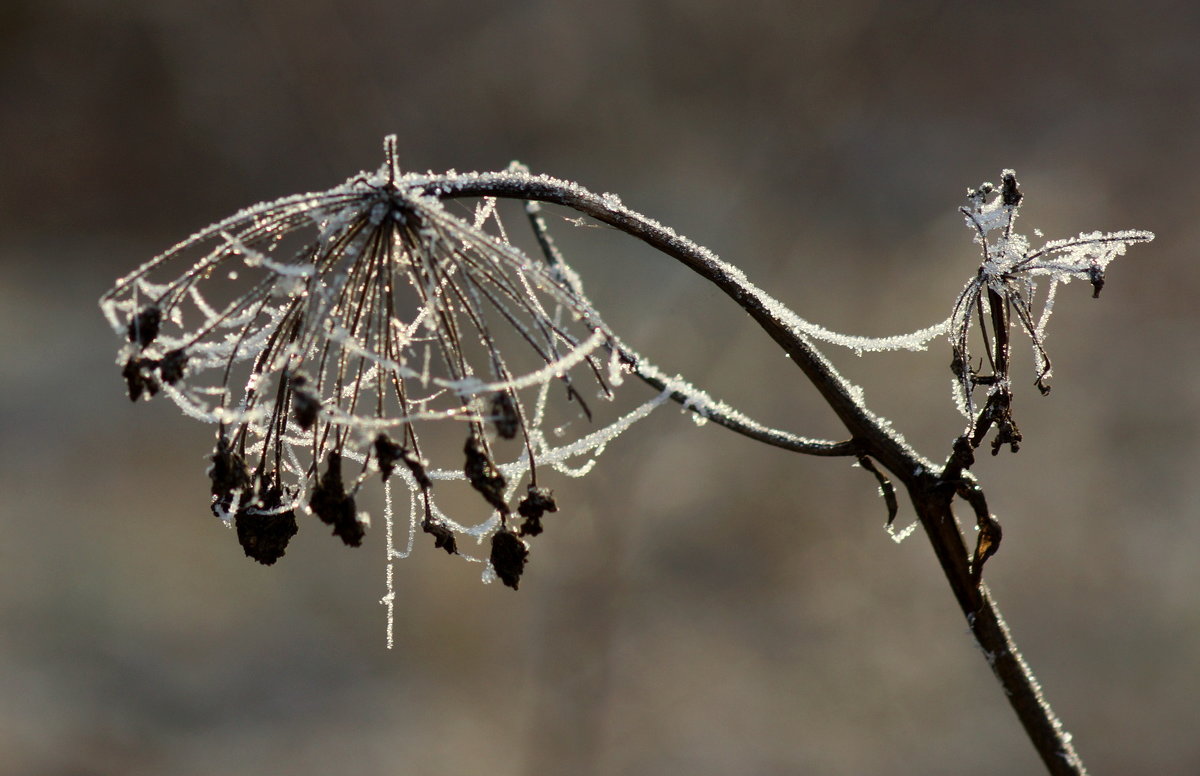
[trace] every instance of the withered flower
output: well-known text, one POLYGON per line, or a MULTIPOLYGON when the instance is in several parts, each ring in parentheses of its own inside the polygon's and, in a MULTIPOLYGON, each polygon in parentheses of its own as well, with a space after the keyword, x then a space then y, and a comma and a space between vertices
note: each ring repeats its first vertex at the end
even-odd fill
MULTIPOLYGON (((971 449, 978 447, 991 427, 998 429, 992 448, 993 455, 1006 443, 1016 452, 1022 437, 1012 416, 1011 343, 1010 334, 1014 321, 1031 340, 1036 368, 1035 384, 1043 395, 1050 392, 1051 363, 1044 344, 1057 286, 1078 278, 1092 284, 1094 298, 1102 289, 1106 265, 1125 252, 1128 245, 1153 240, 1153 234, 1142 230, 1083 234, 1078 237, 1051 241, 1033 249, 1027 238, 1013 231, 1023 197, 1013 170, 1004 170, 999 188, 988 182, 968 193, 968 204, 960 209, 982 250, 981 266, 956 299, 949 325, 957 403, 972 423, 964 437, 971 449), (974 363, 969 345, 972 322, 978 323, 989 373, 981 373, 974 363), (1039 280, 1049 281, 1039 314, 1034 310, 1039 280), (975 388, 986 388, 986 402, 981 410, 976 407, 975 388)), ((958 453, 969 458, 969 448, 958 453)))
MULTIPOLYGON (((400 174, 394 136, 385 141, 386 161, 377 172, 358 174, 335 188, 252 206, 191 236, 123 278, 101 300, 102 310, 123 344, 117 361, 132 401, 164 393, 190 416, 215 424, 217 441, 210 471, 212 511, 235 525, 246 553, 267 564, 282 556, 298 509, 326 521, 348 546, 361 544, 367 524, 354 499, 373 473, 408 486, 414 523, 452 555, 463 545, 462 537, 510 536, 500 547, 524 547, 509 525, 511 491, 523 484, 536 494, 539 465, 582 474, 564 466, 569 457, 591 454, 633 421, 626 415, 609 434, 590 426, 579 376, 607 397, 619 347, 565 263, 530 259, 509 243, 493 200, 481 199, 472 218, 450 214, 430 176, 400 174), (435 501, 439 481, 468 480, 492 512, 481 522, 458 522, 442 512, 435 501), (422 436, 435 425, 467 426, 465 458, 433 468, 423 455, 422 436), (585 440, 548 442, 542 430, 553 383, 581 419, 585 440)), ((527 495, 520 506, 526 536, 541 529, 529 510, 551 510, 554 502, 527 495)), ((503 579, 514 586, 520 568, 502 551, 503 579)))

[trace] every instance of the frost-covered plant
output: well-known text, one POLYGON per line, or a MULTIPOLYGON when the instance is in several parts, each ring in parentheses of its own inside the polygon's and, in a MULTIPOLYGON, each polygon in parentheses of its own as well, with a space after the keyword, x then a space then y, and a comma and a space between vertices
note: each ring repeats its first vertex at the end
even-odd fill
POLYGON ((955 377, 955 396, 960 409, 972 424, 966 435, 972 449, 977 448, 992 425, 998 430, 992 446, 993 455, 1006 443, 1016 452, 1022 437, 1012 417, 1012 382, 1010 374, 1010 332, 1014 320, 1031 340, 1037 374, 1035 384, 1043 395, 1050 393, 1051 362, 1044 346, 1046 326, 1052 312, 1057 286, 1078 278, 1090 282, 1095 299, 1104 285, 1104 270, 1111 261, 1124 253, 1128 245, 1154 239, 1150 232, 1135 230, 1107 233, 1095 232, 1072 238, 1051 241, 1034 250, 1026 237, 1012 231, 1023 198, 1013 170, 1004 170, 999 188, 988 182, 968 193, 968 206, 960 208, 982 249, 983 260, 976 275, 968 282, 956 300, 949 324, 955 377), (990 374, 983 375, 973 366, 969 344, 972 319, 978 321, 990 374), (1038 278, 1049 280, 1040 315, 1034 313, 1038 278), (979 385, 988 388, 983 410, 977 413, 974 393, 979 385))
POLYGON ((490 566, 504 583, 516 589, 528 550, 520 537, 540 534, 542 516, 558 509, 553 493, 538 484, 538 464, 566 469, 566 459, 593 451, 646 412, 636 412, 572 445, 551 445, 542 429, 552 384, 585 416, 592 414, 577 381, 590 382, 605 396, 620 379, 619 347, 566 264, 531 260, 508 243, 491 199, 480 204, 470 222, 450 213, 435 195, 406 184, 397 167, 394 138, 387 139, 387 162, 374 174, 363 173, 328 191, 290 197, 248 208, 193 235, 122 279, 101 301, 110 325, 127 340, 118 357, 132 401, 164 392, 188 414, 217 426, 210 471, 212 511, 234 526, 247 555, 267 565, 276 562, 297 530, 295 511, 304 508, 326 523, 348 545, 359 546, 369 521, 354 498, 370 477, 405 479, 420 510, 420 527, 451 555, 459 552, 459 534, 491 538, 490 566), (466 478, 493 515, 478 525, 463 525, 437 508, 435 480, 466 478), (429 468, 420 433, 434 423, 459 429, 461 458, 455 467, 429 468))
POLYGON ((743 435, 793 452, 851 457, 875 476, 888 506, 888 531, 899 507, 891 477, 904 485, 972 631, 1050 772, 1083 774, 1083 767, 1011 638, 981 576, 984 563, 999 547, 1000 529, 973 474, 974 451, 994 426, 993 454, 1007 443, 1015 453, 1022 438, 1012 417, 1011 334, 1014 324, 1032 340, 1038 389, 1049 392, 1050 361, 1043 343, 1058 284, 1087 279, 1098 296, 1107 265, 1131 244, 1154 239, 1148 231, 1093 233, 1032 247, 1013 227, 1023 198, 1012 170, 971 192, 963 211, 984 258, 942 322, 910 334, 875 339, 836 333, 805 320, 705 249, 606 195, 514 166, 500 173, 401 174, 394 137, 388 137, 384 166, 325 191, 252 206, 191 236, 122 279, 100 300, 104 314, 123 343, 117 359, 132 401, 164 393, 189 414, 217 428, 210 470, 212 512, 234 526, 246 555, 268 565, 279 559, 297 529, 296 510, 315 515, 348 545, 359 545, 370 522, 355 498, 373 478, 384 482, 390 612, 393 560, 409 554, 418 527, 446 552, 485 562, 484 576, 517 589, 534 538, 558 500, 538 479, 539 467, 582 477, 613 438, 667 400, 743 435), (606 326, 547 232, 537 202, 560 204, 639 238, 707 278, 740 305, 805 373, 850 433, 845 441, 816 440, 764 426, 642 358, 606 326), (954 398, 969 423, 941 466, 917 454, 891 425, 868 410, 861 389, 845 380, 813 343, 817 340, 863 352, 923 348, 943 334, 951 341, 954 398), (592 414, 590 397, 610 398, 628 374, 655 388, 652 398, 605 424, 592 414), (543 255, 533 259, 513 245, 496 209, 496 198, 522 199, 543 255), (438 508, 436 496, 449 479, 469 482, 488 514, 482 521, 461 520, 438 508), (408 541, 397 548, 391 518, 391 482, 403 480, 410 494, 408 541), (956 497, 968 502, 979 524, 975 550, 968 553, 951 506, 956 497), (462 441, 451 446, 456 460, 427 460, 429 433, 462 441), (478 202, 469 218, 448 212, 447 202, 467 198, 478 202), (575 417, 545 434, 553 403, 575 417), (976 366, 970 342, 976 321, 984 356, 976 366), (469 556, 469 541, 489 544, 485 559, 469 556), (575 440, 560 438, 565 428, 584 429, 575 440), (1048 282, 1037 313, 1038 281, 1048 282))

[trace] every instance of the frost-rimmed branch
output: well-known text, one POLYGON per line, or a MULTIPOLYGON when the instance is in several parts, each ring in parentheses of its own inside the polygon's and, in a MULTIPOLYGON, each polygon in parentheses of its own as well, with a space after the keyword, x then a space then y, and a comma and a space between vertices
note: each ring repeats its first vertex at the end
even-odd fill
MULTIPOLYGON (((671 229, 626 207, 615 195, 593 193, 580 185, 546 176, 512 172, 432 177, 411 183, 438 198, 473 197, 501 197, 549 203, 570 208, 639 239, 680 262, 717 286, 759 324, 813 383, 850 434, 852 448, 861 458, 879 463, 905 488, 972 634, 1045 766, 1051 774, 1082 774, 1087 773, 1067 733, 1043 695, 1042 689, 1019 651, 989 589, 979 577, 983 561, 999 541, 999 528, 989 514, 982 490, 970 474, 955 466, 942 469, 917 453, 887 421, 875 415, 864 404, 861 391, 841 377, 811 340, 822 333, 747 279, 740 270, 671 229), (991 536, 983 536, 974 553, 969 553, 951 503, 957 494, 969 503, 981 524, 995 531, 991 536)), ((948 321, 907 337, 882 339, 830 338, 837 344, 861 350, 888 349, 898 346, 916 349, 947 330, 948 321)))
POLYGON ((593 414, 582 390, 592 384, 603 402, 631 372, 661 394, 646 410, 673 399, 701 420, 710 419, 765 443, 815 455, 857 455, 851 443, 810 439, 759 424, 676 376, 667 376, 621 342, 586 297, 578 277, 556 253, 550 261, 529 258, 511 244, 493 198, 481 198, 468 219, 453 214, 398 167, 395 136, 385 139, 386 163, 374 173, 361 173, 326 191, 291 196, 250 206, 193 234, 124 277, 101 298, 101 310, 122 342, 117 358, 132 401, 163 393, 189 416, 218 427, 210 471, 212 512, 237 530, 239 543, 250 558, 270 566, 284 555, 301 511, 320 517, 348 546, 359 546, 371 521, 354 500, 369 480, 398 474, 409 485, 410 516, 419 502, 421 529, 450 554, 461 555, 458 539, 493 541, 484 576, 516 588, 544 513, 559 511, 554 492, 538 483, 538 470, 547 467, 571 477, 584 476, 605 447, 644 411, 606 424, 593 414), (460 522, 438 509, 439 479, 466 480, 489 508, 482 522, 460 522), (420 436, 435 425, 460 427, 466 437, 459 466, 431 471, 420 436), (542 427, 561 410, 548 403, 550 384, 560 385, 577 419, 554 429, 592 429, 580 443, 551 444, 542 427))
POLYGON ((1057 284, 1085 278, 1099 294, 1106 265, 1130 244, 1154 239, 1149 232, 1093 233, 1032 248, 1012 228, 1021 199, 1013 172, 1003 172, 1003 187, 981 186, 962 210, 982 247, 983 263, 959 296, 948 319, 910 334, 877 338, 838 334, 800 317, 709 251, 622 204, 619 198, 515 167, 504 173, 400 174, 395 136, 387 137, 385 166, 326 191, 289 197, 249 207, 197 233, 123 278, 101 300, 102 310, 123 344, 117 358, 132 401, 163 392, 188 414, 219 426, 210 470, 213 512, 235 526, 245 554, 268 566, 280 558, 296 529, 296 509, 318 516, 349 546, 359 546, 369 521, 354 500, 366 480, 379 474, 387 494, 388 606, 394 598, 391 559, 408 553, 394 549, 389 476, 396 473, 410 489, 409 550, 418 524, 440 549, 485 563, 485 576, 517 589, 532 538, 542 532, 541 516, 558 508, 552 491, 537 484, 538 463, 570 476, 583 476, 616 435, 666 400, 748 437, 795 453, 852 457, 878 481, 891 528, 899 506, 889 472, 906 490, 974 636, 1050 773, 1081 774, 1084 768, 1014 644, 982 578, 983 563, 998 549, 1002 533, 970 468, 982 439, 995 427, 993 455, 1006 443, 1015 451, 1021 438, 1011 414, 1010 329, 1019 328, 1031 339, 1041 392, 1049 391, 1050 360, 1043 343, 1057 284), (734 299, 807 375, 851 435, 845 442, 819 440, 764 426, 678 377, 666 375, 627 346, 605 325, 572 270, 557 254, 538 213, 538 201, 563 205, 625 232, 684 263, 734 299), (942 334, 949 334, 959 404, 969 423, 941 468, 917 453, 890 424, 867 409, 861 389, 845 380, 813 343, 817 340, 856 351, 921 350, 942 334), (574 442, 551 446, 543 430, 549 386, 558 383, 583 417, 593 419, 572 370, 608 398, 629 373, 658 390, 656 398, 574 442), (447 420, 466 427, 462 469, 432 469, 422 455, 417 428, 447 420), (459 523, 436 507, 433 482, 465 479, 489 507, 490 517, 475 526, 459 523), (497 197, 524 199, 546 261, 533 261, 511 245, 494 205, 497 197), (951 505, 956 495, 972 508, 979 532, 969 555, 951 505), (480 198, 472 223, 445 212, 443 199, 480 198), (991 374, 979 374, 967 345, 977 320, 991 374), (487 560, 460 553, 455 536, 492 543, 487 560), (1040 315, 1033 310, 1038 278, 1050 279, 1040 315), (503 464, 493 450, 506 440, 515 459, 503 464), (976 414, 975 389, 986 388, 986 400, 976 414), (496 331, 515 341, 516 351, 502 346, 496 331), (520 483, 527 489, 513 510, 520 483))

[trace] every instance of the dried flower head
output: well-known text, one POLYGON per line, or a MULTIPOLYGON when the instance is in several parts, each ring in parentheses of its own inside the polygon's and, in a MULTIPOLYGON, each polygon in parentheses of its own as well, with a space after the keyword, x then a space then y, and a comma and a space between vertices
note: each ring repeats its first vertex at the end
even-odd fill
POLYGON ((1083 234, 1077 237, 1047 242, 1039 248, 1031 248, 1028 239, 1012 230, 1023 199, 1014 171, 1004 170, 999 188, 988 182, 968 193, 968 204, 960 209, 981 247, 983 259, 976 275, 969 281, 956 299, 948 327, 953 351, 952 368, 955 375, 955 393, 960 409, 973 423, 966 436, 971 448, 976 448, 993 425, 998 431, 992 447, 993 455, 1006 443, 1016 452, 1022 437, 1012 417, 1011 344, 1009 335, 1014 319, 1032 342, 1036 372, 1035 384, 1044 395, 1050 391, 1051 362, 1043 344, 1058 285, 1083 278, 1093 286, 1093 298, 1100 294, 1107 265, 1131 244, 1153 240, 1153 233, 1137 230, 1083 234), (983 375, 973 363, 969 343, 972 320, 978 322, 989 372, 983 375), (1049 281, 1039 314, 1034 312, 1039 279, 1049 281), (982 386, 988 390, 985 405, 976 415, 975 389, 982 386))
POLYGON ((386 162, 375 174, 362 173, 327 191, 294 196, 250 207, 191 236, 122 279, 101 300, 102 311, 124 343, 118 359, 132 401, 164 393, 189 415, 217 426, 211 469, 213 512, 236 526, 247 555, 267 564, 277 560, 295 529, 294 511, 303 508, 323 521, 348 545, 359 545, 368 524, 354 497, 372 475, 405 479, 412 496, 411 524, 432 535, 436 546, 457 554, 464 533, 481 542, 495 535, 490 556, 505 559, 499 577, 514 588, 525 560, 510 521, 512 493, 524 480, 541 512, 557 508, 536 481, 540 463, 563 468, 570 457, 592 453, 636 418, 631 415, 580 440, 554 448, 540 430, 551 385, 590 418, 577 372, 605 397, 620 368, 615 341, 565 265, 531 260, 509 243, 492 200, 481 200, 472 222, 451 214, 434 194, 428 176, 402 175, 397 167, 395 137, 385 140, 386 162), (438 509, 433 497, 437 480, 465 479, 478 491, 491 516, 475 525, 457 523, 438 509), (457 428, 463 457, 432 470, 425 457, 422 432, 433 422, 457 428), (497 462, 501 446, 510 463, 497 462))

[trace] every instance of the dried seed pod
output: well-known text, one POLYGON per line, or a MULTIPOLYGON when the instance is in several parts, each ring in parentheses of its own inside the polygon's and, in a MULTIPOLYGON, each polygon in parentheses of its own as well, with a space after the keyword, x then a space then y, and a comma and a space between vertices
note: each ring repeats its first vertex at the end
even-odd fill
POLYGON ((250 474, 242 456, 231 449, 228 440, 224 437, 219 437, 215 451, 211 457, 212 463, 208 473, 211 481, 211 493, 214 498, 212 509, 214 513, 219 516, 223 513, 227 513, 233 503, 235 491, 244 494, 249 491, 252 483, 250 474))
POLYGON ((359 546, 365 534, 365 526, 358 518, 357 510, 354 498, 345 492, 341 469, 342 460, 341 455, 335 452, 330 452, 327 459, 327 468, 312 491, 309 503, 310 509, 325 523, 333 526, 333 535, 340 537, 347 546, 359 546))
POLYGON ((165 354, 159 365, 159 370, 162 381, 168 385, 175 385, 182 377, 189 357, 183 349, 175 349, 165 354))
POLYGON ((128 322, 127 334, 130 342, 135 342, 142 347, 146 347, 158 337, 161 320, 161 310, 155 306, 147 306, 140 311, 128 322))
POLYGON ((526 518, 519 532, 520 536, 535 536, 540 534, 543 530, 541 519, 546 512, 557 512, 558 508, 552 490, 544 488, 538 488, 530 485, 527 494, 518 504, 517 513, 526 518))
POLYGON ((283 490, 277 485, 267 487, 265 482, 259 505, 240 508, 235 517, 235 525, 239 542, 247 556, 264 565, 272 565, 285 554, 286 546, 298 530, 294 510, 277 511, 283 504, 283 490))
POLYGON ((1018 206, 1023 198, 1023 194, 1019 190, 1014 171, 1007 170, 1002 173, 1002 180, 1001 195, 1003 205, 1013 207, 1018 206))
POLYGON ((503 514, 507 514, 509 510, 503 496, 506 480, 487 455, 481 442, 474 433, 467 438, 464 448, 466 459, 464 470, 465 475, 474 488, 484 496, 485 500, 503 514))
POLYGON ((440 548, 445 549, 447 553, 453 555, 458 553, 457 547, 456 538, 453 532, 444 525, 427 517, 422 524, 422 530, 435 538, 435 548, 440 548))
POLYGON ((159 390, 161 386, 154 372, 159 366, 159 360, 143 357, 131 358, 126 363, 122 371, 122 376, 126 381, 130 400, 136 403, 144 393, 148 398, 154 396, 159 390))
POLYGON ((1093 287, 1093 298, 1098 298, 1105 282, 1103 269, 1097 266, 1090 266, 1087 270, 1088 279, 1093 287))
POLYGON ((419 458, 413 450, 393 442, 386 434, 380 433, 374 441, 374 450, 385 482, 391 474, 397 462, 402 462, 408 467, 419 487, 426 490, 433 486, 425 468, 426 462, 419 458))
POLYGON ((380 469, 383 481, 387 481, 395 467, 396 463, 402 460, 404 447, 391 440, 385 433, 380 433, 373 442, 373 447, 380 469))
POLYGON ((528 547, 517 535, 504 529, 493 535, 490 557, 490 561, 495 572, 503 584, 517 590, 528 556, 528 547))
POLYGON ((516 437, 520 428, 519 414, 512 396, 507 391, 499 391, 493 395, 490 404, 490 416, 499 436, 505 439, 512 439, 516 437))
POLYGON ((320 397, 309 386, 310 380, 304 374, 295 374, 289 378, 289 384, 291 391, 291 401, 294 419, 301 430, 308 431, 314 426, 318 418, 321 407, 320 397))

